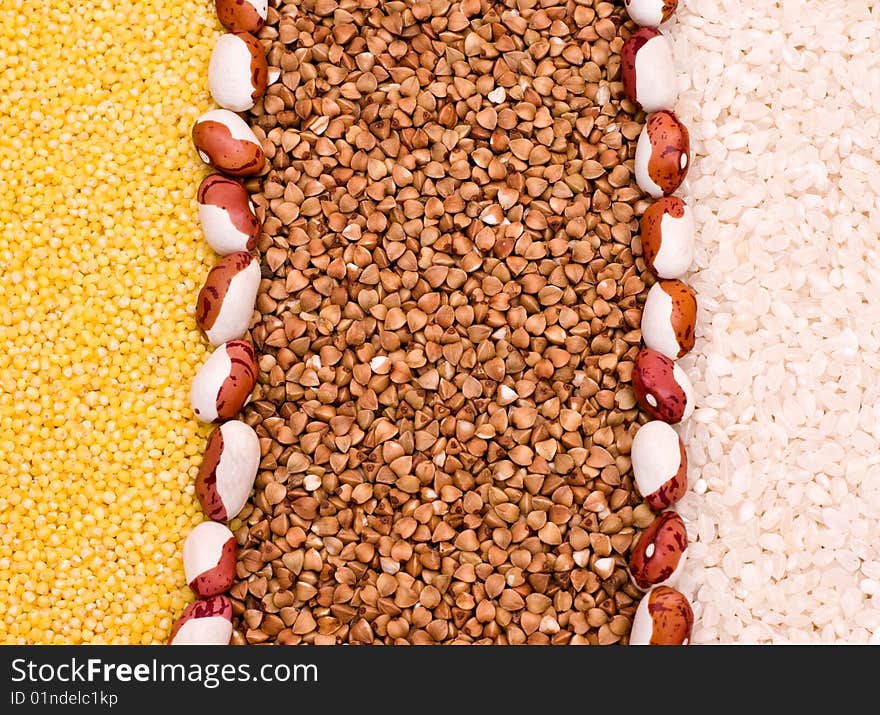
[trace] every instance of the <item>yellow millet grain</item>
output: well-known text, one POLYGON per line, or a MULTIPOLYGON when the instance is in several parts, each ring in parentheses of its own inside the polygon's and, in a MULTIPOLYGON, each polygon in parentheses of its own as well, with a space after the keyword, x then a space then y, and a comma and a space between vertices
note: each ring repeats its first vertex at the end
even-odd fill
POLYGON ((193 306, 200 284, 214 259, 198 228, 194 196, 204 169, 191 148, 189 134, 194 118, 211 106, 205 81, 210 50, 220 30, 210 1, 134 0, 130 2, 49 0, 36 7, 16 0, 0 0, 0 643, 162 643, 191 595, 185 583, 181 558, 182 542, 192 525, 203 520, 192 490, 207 430, 198 426, 188 406, 189 383, 207 348, 195 327, 193 306))

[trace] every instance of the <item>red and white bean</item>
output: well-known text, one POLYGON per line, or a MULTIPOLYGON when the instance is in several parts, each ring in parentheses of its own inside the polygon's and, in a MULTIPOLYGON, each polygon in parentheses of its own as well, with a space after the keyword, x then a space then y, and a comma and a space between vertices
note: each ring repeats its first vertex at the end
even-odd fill
POLYGON ((257 217, 247 189, 239 182, 218 174, 211 174, 204 179, 199 186, 198 195, 199 218, 207 242, 218 254, 225 255, 238 251, 250 251, 255 247, 261 231, 261 225, 257 217))
POLYGON ((674 193, 683 182, 688 172, 690 159, 690 144, 688 131, 675 114, 665 110, 650 114, 637 143, 634 165, 636 180, 640 188, 652 197, 657 198, 674 193))
POLYGON ((675 11, 678 5, 678 0, 625 0, 626 9, 631 19, 637 24, 644 27, 657 27, 668 20, 675 11))
POLYGON ((236 340, 221 345, 213 352, 196 375, 193 381, 190 395, 192 408, 197 418, 204 422, 220 422, 234 418, 249 399, 256 383, 257 367, 253 349, 251 345, 243 341, 236 340))
POLYGON ((220 106, 234 112, 243 112, 252 108, 257 100, 263 96, 268 83, 268 68, 264 49, 257 38, 246 32, 222 34, 218 39, 211 54, 208 70, 208 86, 214 101, 220 106))
POLYGON ((216 12, 222 25, 231 32, 246 32, 255 33, 263 27, 268 14, 268 0, 216 0, 216 12))
POLYGON ((642 337, 646 346, 663 354, 672 359, 676 359, 686 354, 694 347, 697 310, 696 296, 691 288, 679 280, 660 280, 650 288, 644 307, 641 324, 642 337))
POLYGON ((659 278, 679 278, 687 272, 693 260, 695 227, 691 209, 681 198, 669 196, 661 198, 652 204, 645 212, 641 219, 640 228, 641 241, 645 263, 649 269, 659 278))
POLYGON ((199 328, 203 330, 210 343, 215 346, 229 341, 241 339, 248 330, 253 313, 261 278, 260 263, 248 252, 237 252, 221 258, 207 276, 206 281, 197 298, 196 321, 199 328))
POLYGON ((266 163, 261 144, 251 129, 237 114, 225 109, 217 109, 206 112, 197 119, 192 131, 193 142, 202 160, 206 163, 227 174, 234 176, 252 176, 262 173, 266 163))
POLYGON ((633 473, 637 488, 652 509, 659 511, 667 508, 683 497, 686 492, 688 484, 687 471, 688 464, 684 444, 674 429, 669 424, 654 419, 639 428, 633 440, 631 454, 633 473))
POLYGON ((643 348, 636 357, 632 378, 633 389, 640 407, 654 419, 673 424, 686 420, 693 412, 695 403, 692 383, 684 370, 670 358, 655 350, 643 348))
POLYGON ((196 478, 195 488, 197 497, 205 513, 215 521, 226 521, 235 517, 244 506, 252 489, 259 466, 261 456, 259 439, 253 428, 241 421, 231 420, 215 428, 208 440, 203 460, 196 478))
POLYGON ((185 607, 182 615, 174 625, 169 641, 169 645, 228 645, 232 634, 232 607, 230 599, 224 595, 217 595, 192 602, 185 607))
POLYGON ((237 551, 234 536, 227 526, 214 521, 207 521, 199 524, 191 531, 184 542, 183 555, 185 578, 192 590, 200 597, 204 598, 220 594, 229 589, 234 580, 237 551))
POLYGON ((684 522, 678 514, 672 511, 665 511, 659 515, 641 534, 630 556, 629 567, 633 580, 638 587, 645 589, 658 585, 673 585, 679 576, 686 559, 688 540, 684 522))
POLYGON ((629 641, 630 645, 689 645, 694 619, 693 611, 686 597, 678 591, 666 586, 658 586, 647 592, 639 604, 635 614, 629 641))
POLYGON ((624 44, 621 53, 621 67, 623 84, 627 98, 647 113, 663 110, 673 110, 677 97, 677 81, 671 47, 667 39, 656 29, 645 27, 632 34, 624 44))

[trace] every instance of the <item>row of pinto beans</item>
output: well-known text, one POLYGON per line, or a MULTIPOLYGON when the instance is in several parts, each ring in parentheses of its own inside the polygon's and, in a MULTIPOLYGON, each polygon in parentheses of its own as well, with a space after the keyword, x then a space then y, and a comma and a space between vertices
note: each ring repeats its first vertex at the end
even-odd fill
POLYGON ((260 262, 253 254, 262 227, 246 188, 238 179, 262 174, 267 164, 260 142, 238 113, 250 109, 276 77, 270 76, 263 47, 254 35, 264 24, 268 11, 268 0, 216 0, 217 17, 228 32, 217 38, 208 69, 208 88, 219 108, 199 116, 191 134, 201 160, 219 171, 204 178, 198 190, 199 219, 207 242, 221 257, 208 275, 196 301, 196 323, 214 349, 193 380, 190 398, 193 412, 200 421, 219 425, 210 434, 195 486, 196 495, 208 519, 195 527, 184 540, 183 559, 186 581, 197 596, 174 625, 169 642, 173 645, 227 645, 232 635, 232 603, 225 594, 234 581, 238 550, 233 533, 225 523, 239 514, 251 492, 260 462, 260 442, 255 430, 237 417, 255 388, 258 370, 252 345, 243 340, 251 322, 261 278, 260 262))
POLYGON ((632 645, 687 645, 691 636, 694 614, 685 596, 673 588, 685 562, 688 540, 684 521, 671 507, 684 496, 688 486, 686 449, 673 425, 687 419, 694 410, 693 388, 687 375, 676 362, 694 347, 697 306, 695 292, 680 279, 692 264, 695 227, 690 206, 674 195, 686 177, 690 162, 689 132, 672 110, 677 98, 677 81, 670 44, 657 27, 669 19, 677 7, 677 0, 625 0, 628 15, 641 27, 626 42, 622 50, 622 76, 627 97, 648 115, 638 142, 635 159, 635 179, 642 190, 656 200, 642 216, 640 230, 644 261, 657 280, 649 291, 642 316, 641 329, 644 346, 637 357, 632 382, 640 407, 653 419, 639 429, 633 441, 631 457, 635 483, 648 505, 660 514, 642 533, 630 557, 630 571, 636 585, 647 591, 637 609, 630 638, 632 645))

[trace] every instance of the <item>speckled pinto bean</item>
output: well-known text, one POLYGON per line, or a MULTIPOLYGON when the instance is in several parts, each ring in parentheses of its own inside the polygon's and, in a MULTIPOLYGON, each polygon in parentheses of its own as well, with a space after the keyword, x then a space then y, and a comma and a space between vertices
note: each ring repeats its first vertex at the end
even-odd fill
POLYGON ((169 639, 169 645, 228 645, 232 632, 232 603, 226 595, 217 595, 197 600, 188 604, 174 626, 169 639))
POLYGON ((640 407, 653 418, 672 424, 680 422, 688 418, 694 410, 694 399, 692 383, 683 369, 670 358, 655 350, 644 348, 637 355, 632 376, 633 389, 640 407))
POLYGON ((216 0, 216 10, 219 21, 228 30, 232 32, 246 32, 255 33, 262 28, 267 17, 268 7, 268 0, 216 0))
POLYGON ((640 224, 641 241, 644 259, 648 268, 659 278, 679 278, 687 272, 693 260, 695 227, 690 207, 679 197, 664 197, 653 203, 643 214, 640 224))
POLYGON ((690 144, 688 131, 675 114, 670 111, 659 111, 650 115, 638 141, 634 165, 637 182, 640 188, 654 198, 672 194, 677 190, 686 177, 690 164, 690 144))
POLYGON ((636 434, 631 447, 631 457, 634 477, 637 487, 650 507, 655 510, 659 511, 667 508, 682 498, 686 492, 688 484, 687 477, 688 462, 684 444, 674 429, 665 422, 654 420, 640 427, 636 434))
POLYGON ((630 640, 630 645, 689 645, 694 619, 693 611, 686 597, 678 591, 666 586, 658 586, 646 593, 639 605, 634 617, 630 640))
POLYGON ((672 511, 665 511, 659 515, 641 534, 630 556, 629 566, 632 577, 636 585, 643 589, 658 585, 674 585, 686 559, 688 540, 684 522, 678 514, 672 511))
POLYGON ((646 346, 662 353, 673 360, 686 354, 694 347, 697 310, 696 296, 691 288, 679 280, 660 280, 650 289, 643 311, 641 326, 643 340, 646 346))
POLYGON ((206 163, 229 175, 236 176, 253 176, 261 173, 265 167, 266 162, 262 147, 250 127, 237 115, 227 109, 217 109, 204 113, 196 122, 192 131, 193 142, 202 160, 206 163))
POLYGON ((261 225, 256 215, 247 189, 239 182, 219 174, 211 174, 200 183, 198 194, 199 216, 204 235, 209 244, 218 254, 225 255, 238 251, 251 251, 255 246, 261 231, 261 225))
POLYGON ((237 549, 233 534, 226 526, 214 521, 207 521, 199 524, 190 532, 184 544, 183 553, 184 569, 187 582, 193 591, 200 597, 208 597, 223 593, 231 586, 234 580, 237 549))

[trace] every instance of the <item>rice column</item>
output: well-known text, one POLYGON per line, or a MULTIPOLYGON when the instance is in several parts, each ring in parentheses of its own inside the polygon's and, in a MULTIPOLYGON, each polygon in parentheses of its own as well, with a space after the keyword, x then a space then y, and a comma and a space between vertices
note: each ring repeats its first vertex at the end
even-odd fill
POLYGON ((698 391, 698 408, 683 429, 695 487, 677 506, 693 530, 689 559, 702 565, 685 571, 677 587, 691 598, 696 618, 694 643, 880 643, 880 546, 871 532, 880 506, 878 335, 880 295, 877 284, 880 178, 877 147, 880 62, 880 8, 866 0, 843 3, 820 0, 781 4, 747 0, 732 5, 700 0, 686 0, 670 36, 677 66, 689 70, 680 80, 679 116, 690 127, 696 160, 687 186, 700 232, 690 282, 701 298, 696 350, 681 361, 698 391))

